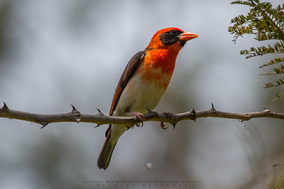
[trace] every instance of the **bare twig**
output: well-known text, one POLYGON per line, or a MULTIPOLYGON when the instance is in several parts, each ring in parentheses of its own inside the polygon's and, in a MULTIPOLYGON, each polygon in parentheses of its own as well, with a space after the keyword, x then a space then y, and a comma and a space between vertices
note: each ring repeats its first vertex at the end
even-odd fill
MULTIPOLYGON (((13 110, 8 108, 8 107, 4 102, 4 106, 0 110, 0 117, 5 118, 15 119, 37 123, 42 125, 42 128, 51 123, 62 122, 81 122, 96 123, 97 126, 105 124, 115 124, 134 125, 139 123, 139 119, 135 117, 109 116, 105 115, 98 109, 99 113, 94 115, 86 114, 81 114, 72 104, 72 111, 68 113, 56 114, 41 114, 31 113, 13 110)), ((179 121, 186 120, 195 120, 199 118, 213 117, 217 118, 236 119, 242 121, 247 121, 253 118, 265 118, 284 119, 284 113, 276 113, 269 110, 265 108, 264 111, 259 112, 241 113, 234 113, 218 111, 215 108, 213 103, 211 109, 202 111, 198 111, 192 110, 187 112, 175 114, 174 113, 170 120, 165 114, 159 114, 153 111, 149 111, 148 113, 144 115, 144 121, 152 121, 167 122, 176 125, 179 121)))

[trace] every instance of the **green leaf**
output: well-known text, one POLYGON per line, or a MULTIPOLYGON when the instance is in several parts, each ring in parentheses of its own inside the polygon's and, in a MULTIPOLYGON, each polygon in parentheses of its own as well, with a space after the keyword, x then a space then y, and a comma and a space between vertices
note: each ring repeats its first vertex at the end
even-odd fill
POLYGON ((278 57, 270 61, 265 64, 264 64, 261 66, 259 67, 261 68, 272 65, 279 63, 284 62, 284 57, 278 57))
MULTIPOLYGON (((230 4, 239 4, 248 6, 250 9, 246 15, 240 15, 230 20, 232 25, 228 29, 229 32, 234 35, 233 41, 235 44, 237 39, 244 36, 244 34, 254 35, 256 40, 261 41, 274 40, 274 44, 269 44, 265 46, 253 47, 249 49, 245 49, 240 51, 240 55, 245 55, 245 58, 249 58, 258 56, 262 56, 268 54, 284 54, 284 4, 277 5, 274 9, 273 5, 269 2, 261 2, 258 0, 248 0, 246 1, 234 1, 230 4)), ((276 75, 284 73, 284 66, 282 63, 279 67, 273 68, 273 72, 270 73, 266 72, 259 75, 276 75)), ((279 63, 284 62, 284 57, 277 57, 259 67, 261 68, 279 63)), ((271 82, 266 83, 263 88, 277 87, 284 84, 284 77, 277 80, 275 84, 271 82)), ((284 96, 284 92, 277 96, 278 99, 284 96)))

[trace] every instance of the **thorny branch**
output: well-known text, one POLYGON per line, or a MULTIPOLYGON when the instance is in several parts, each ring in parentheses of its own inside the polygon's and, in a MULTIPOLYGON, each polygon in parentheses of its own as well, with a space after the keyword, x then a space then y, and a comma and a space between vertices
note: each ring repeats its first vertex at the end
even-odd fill
MULTIPOLYGON (((97 126, 105 124, 122 124, 131 126, 134 125, 139 125, 140 120, 135 117, 111 116, 104 115, 99 109, 97 109, 99 113, 94 115, 86 114, 81 114, 72 104, 72 111, 68 113, 56 114, 41 114, 31 113, 13 110, 8 108, 5 102, 4 105, 0 110, 0 117, 4 118, 15 119, 37 123, 42 125, 42 128, 51 123, 62 122, 81 122, 96 123, 97 126)), ((202 111, 195 111, 194 109, 190 111, 182 113, 174 114, 169 118, 166 114, 159 114, 153 111, 149 111, 148 113, 144 115, 144 122, 149 121, 156 121, 160 122, 163 129, 163 122, 167 122, 175 126, 179 121, 186 120, 195 120, 199 118, 203 118, 210 117, 232 119, 237 119, 241 121, 247 121, 253 118, 265 118, 284 119, 284 113, 276 113, 269 110, 265 108, 264 111, 259 112, 241 113, 236 113, 224 112, 216 110, 213 103, 211 109, 202 111)))

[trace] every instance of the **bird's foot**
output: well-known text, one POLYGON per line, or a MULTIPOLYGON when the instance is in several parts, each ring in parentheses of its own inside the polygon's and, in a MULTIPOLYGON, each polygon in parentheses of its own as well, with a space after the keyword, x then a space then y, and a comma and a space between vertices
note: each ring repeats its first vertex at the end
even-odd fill
POLYGON ((171 112, 164 112, 161 114, 164 114, 168 119, 172 121, 174 117, 174 114, 171 112))
POLYGON ((126 115, 135 116, 139 122, 136 124, 134 124, 138 127, 142 127, 143 126, 144 116, 142 113, 138 112, 127 112, 126 115))
MULTIPOLYGON (((172 123, 173 117, 174 119, 174 114, 171 112, 164 112, 161 114, 164 114, 172 123)), ((165 129, 169 128, 165 126, 163 122, 161 122, 161 128, 165 130, 165 129)), ((175 124, 172 124, 174 128, 175 128, 175 124)))

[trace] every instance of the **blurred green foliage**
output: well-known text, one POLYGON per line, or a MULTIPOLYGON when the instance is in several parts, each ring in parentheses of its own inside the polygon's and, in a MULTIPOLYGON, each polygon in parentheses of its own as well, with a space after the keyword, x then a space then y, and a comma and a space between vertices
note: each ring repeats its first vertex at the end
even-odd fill
MULTIPOLYGON (((250 10, 246 15, 240 15, 232 19, 231 22, 234 25, 227 28, 229 32, 234 35, 234 43, 241 36, 244 34, 251 34, 255 35, 255 39, 259 41, 272 40, 278 40, 272 45, 263 46, 257 47, 251 47, 248 51, 247 49, 240 51, 240 55, 246 55, 246 58, 249 58, 258 56, 262 56, 266 54, 283 54, 284 52, 284 4, 280 5, 273 9, 271 2, 261 2, 258 0, 250 0, 246 1, 235 1, 230 4, 237 4, 246 5, 252 8, 250 10)), ((281 63, 280 66, 276 68, 273 68, 273 72, 269 73, 264 73, 260 75, 276 75, 284 73, 284 57, 277 57, 259 67, 261 68, 281 63)), ((284 77, 277 79, 275 85, 271 82, 266 83, 262 88, 267 88, 276 87, 284 84, 284 77)), ((277 96, 273 101, 284 96, 284 92, 275 95, 277 96)))

